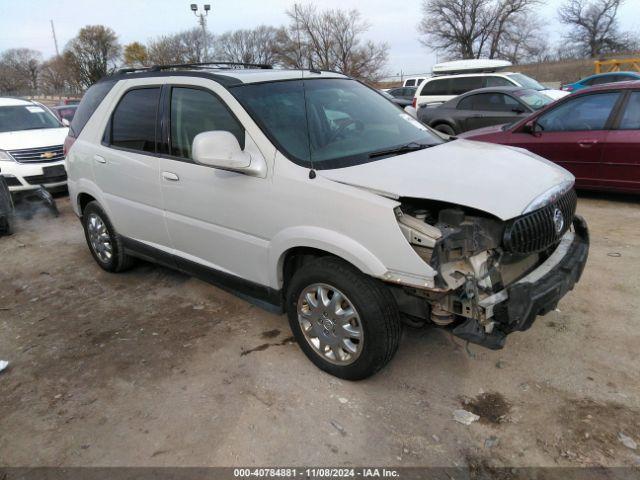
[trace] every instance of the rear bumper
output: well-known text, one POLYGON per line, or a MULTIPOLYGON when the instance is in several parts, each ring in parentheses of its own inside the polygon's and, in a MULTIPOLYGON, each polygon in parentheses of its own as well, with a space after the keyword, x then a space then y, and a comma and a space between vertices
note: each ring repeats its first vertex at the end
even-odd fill
POLYGON ((559 301, 579 281, 587 261, 589 246, 589 234, 586 222, 582 217, 576 216, 573 223, 573 231, 566 234, 552 255, 536 269, 514 284, 480 302, 486 313, 493 313, 494 326, 492 331, 488 333, 472 318, 454 329, 453 333, 472 342, 494 349, 502 348, 507 335, 515 331, 524 331, 531 327, 537 316, 543 315, 556 308, 559 301))

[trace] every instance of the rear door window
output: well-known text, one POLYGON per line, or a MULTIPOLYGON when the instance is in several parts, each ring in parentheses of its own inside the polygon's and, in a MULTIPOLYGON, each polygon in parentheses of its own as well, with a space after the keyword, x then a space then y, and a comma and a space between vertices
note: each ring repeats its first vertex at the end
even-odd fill
POLYGON ((446 79, 438 79, 432 80, 423 85, 421 91, 421 95, 450 95, 450 88, 449 84, 450 80, 445 78, 446 79))
POLYGON ((511 97, 501 93, 485 93, 481 94, 471 95, 459 102, 457 109, 490 111, 512 111, 517 107, 522 108, 518 101, 517 101, 511 97))
POLYGON ((619 130, 640 130, 640 92, 632 92, 629 98, 619 126, 619 130))
POLYGON ((415 86, 416 84, 416 83, 415 79, 410 79, 405 81, 405 86, 415 86))
POLYGON ((160 92, 160 87, 140 88, 129 91, 122 97, 113 114, 111 121, 111 134, 110 145, 115 147, 144 152, 155 153, 156 149, 156 136, 157 114, 160 92))
POLYGON ((451 78, 451 95, 459 95, 467 92, 473 90, 483 87, 483 78, 479 76, 474 77, 467 77, 451 78))

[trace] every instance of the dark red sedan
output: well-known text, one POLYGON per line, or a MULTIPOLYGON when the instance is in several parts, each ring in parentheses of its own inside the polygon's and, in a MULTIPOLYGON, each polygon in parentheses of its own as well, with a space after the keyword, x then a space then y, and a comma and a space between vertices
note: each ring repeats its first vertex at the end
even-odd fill
POLYGON ((575 175, 577 188, 634 193, 640 193, 640 80, 592 87, 563 98, 526 118, 512 124, 484 128, 463 133, 458 137, 525 148, 562 166, 575 175))

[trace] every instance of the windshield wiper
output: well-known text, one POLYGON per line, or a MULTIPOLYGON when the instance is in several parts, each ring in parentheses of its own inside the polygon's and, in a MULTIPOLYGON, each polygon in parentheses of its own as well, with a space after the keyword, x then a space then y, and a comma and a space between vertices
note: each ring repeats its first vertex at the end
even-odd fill
POLYGON ((433 146, 432 144, 424 144, 416 142, 410 142, 410 143, 397 147, 390 149, 382 150, 370 153, 368 158, 374 158, 393 155, 398 155, 415 151, 424 149, 433 146))

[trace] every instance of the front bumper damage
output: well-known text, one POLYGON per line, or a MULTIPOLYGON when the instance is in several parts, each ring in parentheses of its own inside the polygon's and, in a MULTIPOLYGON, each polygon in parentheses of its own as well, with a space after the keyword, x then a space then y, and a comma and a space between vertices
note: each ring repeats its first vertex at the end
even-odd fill
POLYGON ((523 331, 529 329, 538 315, 543 315, 555 309, 560 299, 573 288, 580 278, 587 260, 589 247, 589 235, 587 225, 583 218, 576 215, 573 222, 573 230, 565 234, 557 248, 541 265, 521 279, 502 290, 479 302, 479 306, 485 311, 487 317, 493 317, 490 330, 471 317, 451 330, 453 334, 468 341, 493 349, 503 348, 507 335, 515 331, 523 331))

